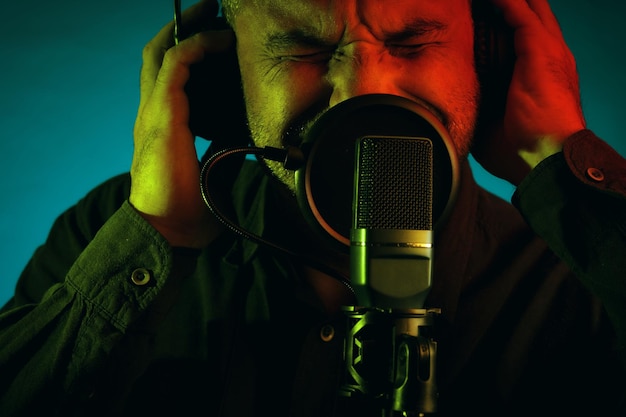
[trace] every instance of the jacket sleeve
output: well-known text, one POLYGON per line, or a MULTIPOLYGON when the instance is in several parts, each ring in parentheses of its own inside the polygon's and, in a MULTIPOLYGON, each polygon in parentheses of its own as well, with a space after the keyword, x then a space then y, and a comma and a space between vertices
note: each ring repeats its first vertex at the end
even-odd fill
MULTIPOLYGON (((110 398, 112 393, 99 393, 100 381, 130 381, 150 358, 150 341, 155 327, 173 302, 180 282, 193 268, 197 254, 193 251, 173 248, 135 212, 128 202, 116 202, 107 187, 93 193, 60 217, 53 227, 45 245, 38 249, 19 280, 15 295, 0 313, 0 415, 31 415, 43 409, 54 415, 73 415, 69 410, 86 409, 103 395, 110 398)), ((123 394, 126 387, 121 383, 112 385, 123 394)), ((121 197, 125 192, 114 191, 121 197)))
POLYGON ((589 130, 584 130, 572 136, 566 141, 562 152, 547 159, 534 169, 518 188, 513 197, 513 201, 530 225, 569 266, 582 282, 601 299, 616 331, 625 365, 626 363, 626 160, 589 130))

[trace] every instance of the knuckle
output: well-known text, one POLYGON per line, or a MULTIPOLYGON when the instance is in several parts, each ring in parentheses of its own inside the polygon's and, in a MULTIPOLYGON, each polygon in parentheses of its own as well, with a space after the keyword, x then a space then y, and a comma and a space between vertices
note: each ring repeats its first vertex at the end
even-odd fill
POLYGON ((144 46, 142 50, 142 57, 145 59, 154 55, 155 46, 153 42, 155 41, 151 41, 144 46))
POLYGON ((173 47, 163 51, 163 62, 166 63, 172 63, 178 61, 180 53, 179 52, 179 48, 178 48, 173 47))
POLYGON ((143 47, 142 52, 142 58, 144 62, 157 60, 162 58, 167 51, 171 49, 153 40, 148 43, 143 47))

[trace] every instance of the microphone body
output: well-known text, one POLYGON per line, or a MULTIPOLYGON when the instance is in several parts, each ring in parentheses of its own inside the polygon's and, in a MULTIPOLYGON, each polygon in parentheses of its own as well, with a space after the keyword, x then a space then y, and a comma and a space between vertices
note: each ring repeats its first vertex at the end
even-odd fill
POLYGON ((394 413, 417 412, 430 415, 437 410, 437 396, 435 371, 437 344, 433 336, 434 320, 439 311, 421 309, 432 284, 433 254, 433 143, 429 138, 404 136, 364 136, 355 141, 355 167, 352 226, 350 240, 351 281, 357 297, 358 307, 345 307, 344 312, 348 318, 345 356, 347 367, 346 380, 342 388, 345 397, 380 409, 390 416, 394 413))
POLYGON ((433 248, 433 145, 431 139, 419 137, 399 137, 367 136, 358 139, 356 143, 355 174, 353 204, 353 225, 350 238, 351 278, 359 305, 368 307, 397 308, 421 308, 428 293, 432 282, 433 248))

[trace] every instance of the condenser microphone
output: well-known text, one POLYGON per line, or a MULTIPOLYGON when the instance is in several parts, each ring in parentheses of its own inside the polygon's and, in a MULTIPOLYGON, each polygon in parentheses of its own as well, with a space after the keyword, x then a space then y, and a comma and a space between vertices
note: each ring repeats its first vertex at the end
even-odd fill
POLYGON ((380 136, 363 136, 356 141, 352 227, 350 238, 351 279, 360 305, 365 307, 398 308, 421 308, 431 286, 433 265, 433 141, 427 137, 411 136, 396 137, 380 136))
POLYGON ((347 409, 364 410, 381 415, 425 415, 437 411, 437 342, 434 336, 435 319, 441 313, 439 308, 422 308, 432 282, 435 230, 445 221, 454 201, 458 184, 458 165, 454 147, 443 124, 423 105, 402 97, 387 95, 367 95, 352 98, 336 105, 320 116, 305 133, 301 148, 306 161, 296 172, 296 194, 300 208, 311 226, 336 247, 350 252, 350 280, 359 304, 345 307, 346 325, 343 356, 345 368, 338 393, 347 409))
POLYGON ((394 95, 373 94, 355 97, 338 104, 319 117, 306 133, 301 146, 307 161, 296 173, 296 188, 299 205, 309 224, 336 247, 350 251, 351 281, 360 305, 396 308, 421 308, 432 280, 435 229, 444 222, 454 201, 458 184, 458 164, 454 147, 445 127, 432 111, 417 102, 394 95))

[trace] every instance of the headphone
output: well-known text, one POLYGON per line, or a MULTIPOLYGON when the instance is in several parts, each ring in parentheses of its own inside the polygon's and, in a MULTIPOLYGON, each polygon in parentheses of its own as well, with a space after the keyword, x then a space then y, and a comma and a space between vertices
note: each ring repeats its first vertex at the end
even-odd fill
POLYGON ((472 0, 472 14, 474 22, 474 32, 475 40, 474 45, 475 65, 481 89, 481 104, 478 130, 483 129, 503 116, 508 88, 512 75, 515 59, 513 43, 513 30, 506 25, 500 11, 495 8, 489 0, 472 0))

